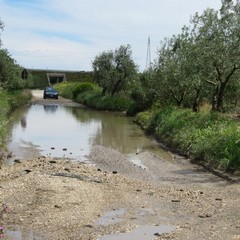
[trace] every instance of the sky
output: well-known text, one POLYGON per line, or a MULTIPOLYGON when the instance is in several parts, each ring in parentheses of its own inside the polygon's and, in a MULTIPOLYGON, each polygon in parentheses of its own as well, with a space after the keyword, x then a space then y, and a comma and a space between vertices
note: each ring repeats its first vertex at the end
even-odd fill
POLYGON ((201 13, 208 8, 212 8, 218 10, 221 6, 221 0, 0 0, 0 18, 4 23, 4 31, 0 32, 0 37, 2 41, 2 48, 6 48, 17 63, 26 68, 33 69, 65 70, 88 71, 92 71, 92 63, 97 55, 105 51, 115 50, 121 46, 129 44, 131 47, 133 60, 137 64, 140 71, 144 70, 146 66, 148 47, 148 39, 150 36, 150 53, 152 63, 157 57, 157 50, 161 47, 160 43, 164 38, 181 33, 182 26, 190 24, 190 19, 196 12, 201 13))

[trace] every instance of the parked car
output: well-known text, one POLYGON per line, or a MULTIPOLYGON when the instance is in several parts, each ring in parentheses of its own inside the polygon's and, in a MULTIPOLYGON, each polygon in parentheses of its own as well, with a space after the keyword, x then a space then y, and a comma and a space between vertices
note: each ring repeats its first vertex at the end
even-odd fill
POLYGON ((58 99, 58 96, 59 94, 57 90, 51 87, 46 87, 44 90, 43 97, 44 99, 49 98, 53 98, 58 99))

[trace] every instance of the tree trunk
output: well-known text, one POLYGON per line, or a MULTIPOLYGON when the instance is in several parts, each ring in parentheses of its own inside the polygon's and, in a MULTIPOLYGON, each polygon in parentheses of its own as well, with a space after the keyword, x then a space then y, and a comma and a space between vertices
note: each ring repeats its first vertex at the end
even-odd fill
POLYGON ((212 96, 212 100, 211 105, 212 103, 212 109, 210 110, 214 111, 218 111, 217 105, 218 99, 217 101, 218 97, 218 93, 219 89, 218 91, 219 87, 217 85, 216 88, 215 88, 212 96))
POLYGON ((200 89, 197 89, 196 92, 195 98, 194 99, 192 108, 193 112, 199 112, 200 98, 200 89))

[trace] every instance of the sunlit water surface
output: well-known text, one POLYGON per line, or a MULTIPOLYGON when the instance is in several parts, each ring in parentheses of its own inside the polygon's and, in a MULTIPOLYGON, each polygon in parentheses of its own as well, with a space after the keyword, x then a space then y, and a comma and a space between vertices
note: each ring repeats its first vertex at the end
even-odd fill
POLYGON ((66 157, 81 161, 86 161, 93 145, 100 145, 114 149, 130 157, 134 160, 136 153, 147 150, 166 158, 170 157, 168 153, 162 149, 152 139, 145 136, 140 127, 133 123, 131 119, 119 113, 113 113, 90 110, 85 108, 60 106, 56 105, 31 105, 20 109, 13 113, 10 129, 10 138, 8 148, 13 154, 13 159, 29 158, 40 155, 56 157, 66 157))

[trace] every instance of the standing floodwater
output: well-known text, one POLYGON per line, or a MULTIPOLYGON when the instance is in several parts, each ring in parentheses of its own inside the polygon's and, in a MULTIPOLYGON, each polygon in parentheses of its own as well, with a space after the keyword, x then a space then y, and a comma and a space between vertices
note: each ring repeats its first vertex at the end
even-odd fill
POLYGON ((93 145, 100 145, 117 150, 122 153, 128 155, 135 155, 140 151, 149 150, 166 157, 168 154, 157 146, 150 138, 146 137, 141 129, 136 125, 132 123, 132 119, 125 116, 119 113, 114 113, 95 111, 84 108, 56 105, 40 105, 36 104, 19 109, 12 115, 12 125, 10 133, 10 140, 8 146, 9 151, 12 151, 14 158, 29 158, 40 155, 56 157, 66 157, 78 160, 84 161, 89 153, 93 145))

